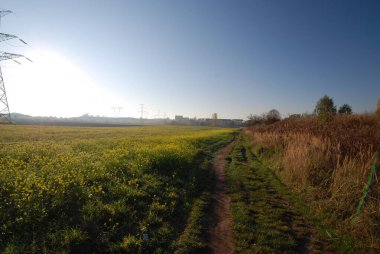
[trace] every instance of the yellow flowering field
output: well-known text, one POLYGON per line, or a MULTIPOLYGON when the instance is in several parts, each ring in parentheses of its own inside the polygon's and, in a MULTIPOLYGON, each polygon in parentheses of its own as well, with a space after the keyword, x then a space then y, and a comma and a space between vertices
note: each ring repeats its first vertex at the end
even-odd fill
POLYGON ((12 253, 171 253, 175 251, 177 240, 184 228, 192 203, 209 184, 206 180, 210 178, 209 161, 215 151, 233 139, 234 130, 199 127, 158 126, 154 127, 64 127, 42 126, 0 126, 0 252, 12 253))

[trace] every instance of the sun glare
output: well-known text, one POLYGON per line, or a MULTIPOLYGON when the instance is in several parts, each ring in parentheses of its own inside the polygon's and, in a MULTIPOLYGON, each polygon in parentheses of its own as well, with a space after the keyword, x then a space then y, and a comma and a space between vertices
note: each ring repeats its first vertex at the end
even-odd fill
POLYGON ((109 114, 110 107, 104 106, 109 104, 112 99, 106 97, 106 93, 78 67, 59 53, 45 50, 28 54, 33 61, 33 63, 24 62, 20 67, 10 63, 3 67, 5 75, 10 106, 12 112, 21 112, 25 114, 49 116, 57 116, 64 117, 77 116, 85 113, 105 115, 109 114))

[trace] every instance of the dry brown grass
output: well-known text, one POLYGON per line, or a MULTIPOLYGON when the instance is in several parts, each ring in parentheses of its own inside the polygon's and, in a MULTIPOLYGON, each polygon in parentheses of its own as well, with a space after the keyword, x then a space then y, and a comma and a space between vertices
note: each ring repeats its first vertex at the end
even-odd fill
POLYGON ((351 234, 371 251, 380 253, 380 187, 378 175, 376 175, 358 221, 352 226, 351 220, 363 191, 373 160, 374 152, 380 150, 380 125, 375 116, 349 116, 337 117, 331 122, 322 125, 315 118, 301 119, 289 119, 270 125, 256 126, 247 130, 247 134, 256 146, 268 148, 275 152, 275 161, 272 160, 273 166, 284 181, 299 193, 308 193, 312 207, 318 212, 329 216, 329 223, 333 223, 337 228, 351 234))

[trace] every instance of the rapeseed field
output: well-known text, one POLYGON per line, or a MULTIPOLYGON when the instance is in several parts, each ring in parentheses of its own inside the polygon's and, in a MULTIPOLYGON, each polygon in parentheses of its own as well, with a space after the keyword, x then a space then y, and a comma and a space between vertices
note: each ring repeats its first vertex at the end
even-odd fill
POLYGON ((234 130, 228 129, 218 129, 193 127, 87 127, 18 126, 0 126, 0 252, 11 253, 152 253, 173 253, 176 249, 176 243, 183 231, 194 200, 200 196, 207 187, 211 175, 208 162, 214 152, 233 139, 234 130))

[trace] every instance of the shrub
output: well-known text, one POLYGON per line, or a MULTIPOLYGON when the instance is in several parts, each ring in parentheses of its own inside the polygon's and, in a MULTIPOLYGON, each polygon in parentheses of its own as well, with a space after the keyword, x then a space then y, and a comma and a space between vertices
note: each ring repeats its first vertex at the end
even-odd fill
POLYGON ((352 108, 351 106, 347 104, 344 104, 339 108, 338 113, 341 115, 351 115, 352 113, 352 108))

